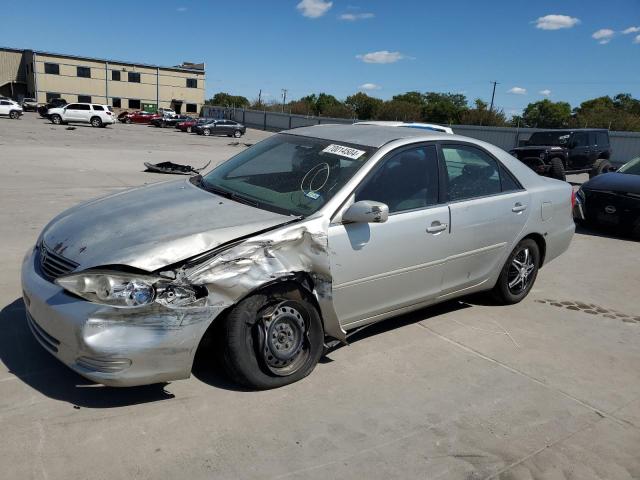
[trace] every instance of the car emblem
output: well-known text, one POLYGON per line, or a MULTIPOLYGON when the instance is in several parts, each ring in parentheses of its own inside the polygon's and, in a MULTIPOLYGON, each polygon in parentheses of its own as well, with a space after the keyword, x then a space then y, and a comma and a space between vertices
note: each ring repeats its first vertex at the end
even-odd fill
POLYGON ((605 212, 609 214, 614 214, 616 212, 616 208, 613 206, 609 205, 604 208, 605 212))

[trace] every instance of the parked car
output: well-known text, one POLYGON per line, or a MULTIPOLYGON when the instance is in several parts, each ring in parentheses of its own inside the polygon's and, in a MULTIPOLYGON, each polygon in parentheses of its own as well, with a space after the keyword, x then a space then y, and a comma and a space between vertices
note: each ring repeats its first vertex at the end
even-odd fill
POLYGON ((428 130, 452 134, 454 133, 450 127, 434 124, 427 123, 411 122, 387 121, 363 121, 354 123, 357 125, 371 125, 388 126, 397 127, 412 128, 428 130))
POLYGON ((577 129, 575 130, 554 130, 535 132, 522 146, 512 149, 510 153, 538 173, 562 180, 566 180, 566 174, 589 173, 590 178, 612 170, 612 166, 609 160, 611 156, 611 150, 608 131, 604 129, 577 129))
POLYGON ((239 138, 246 133, 246 127, 240 123, 230 120, 210 120, 209 122, 194 126, 192 129, 197 134, 206 136, 215 135, 221 135, 232 136, 236 138, 239 138))
POLYGON ((104 127, 109 124, 114 124, 115 120, 114 116, 108 105, 93 104, 87 103, 73 103, 59 108, 53 108, 49 110, 47 115, 51 122, 57 125, 71 123, 88 123, 94 127, 104 127))
POLYGON ((158 114, 165 117, 172 117, 176 115, 176 113, 173 109, 165 108, 158 108, 157 111, 158 114))
POLYGON ((45 104, 38 107, 37 110, 40 116, 44 118, 48 118, 48 111, 53 108, 58 108, 63 107, 69 103, 63 98, 55 98, 45 104))
POLYGON ((153 120, 157 118, 161 118, 161 115, 154 113, 147 112, 143 111, 136 111, 134 112, 127 112, 126 114, 118 116, 118 120, 123 123, 129 124, 134 123, 145 124, 149 124, 153 120))
POLYGON ((23 108, 16 102, 12 100, 4 99, 0 99, 0 116, 7 116, 12 119, 19 119, 22 114, 23 116, 23 108))
POLYGON ((33 98, 24 98, 21 104, 24 111, 36 111, 38 107, 37 99, 33 98))
POLYGON ((540 177, 503 150, 482 141, 443 133, 373 126, 321 125, 280 132, 245 150, 205 175, 145 186, 82 204, 58 215, 44 229, 22 263, 22 288, 28 324, 43 347, 82 376, 107 385, 122 386, 169 381, 189 377, 196 350, 218 352, 231 379, 253 388, 278 387, 301 379, 312 371, 327 345, 343 341, 362 326, 473 292, 488 291, 502 304, 517 303, 528 295, 541 268, 567 249, 574 233, 571 185, 540 177))
POLYGON ((193 120, 193 118, 189 116, 183 115, 177 115, 172 117, 158 117, 151 120, 150 124, 160 128, 174 127, 180 122, 193 120))
POLYGON ((191 133, 194 126, 199 125, 210 122, 212 119, 204 118, 197 118, 199 119, 194 119, 186 121, 182 121, 176 124, 176 128, 184 132, 191 133))
POLYGON ((623 234, 627 235, 640 236, 640 156, 625 164, 616 171, 601 175, 591 179, 580 187, 577 193, 574 214, 576 221, 595 227, 606 227, 614 229, 623 234))

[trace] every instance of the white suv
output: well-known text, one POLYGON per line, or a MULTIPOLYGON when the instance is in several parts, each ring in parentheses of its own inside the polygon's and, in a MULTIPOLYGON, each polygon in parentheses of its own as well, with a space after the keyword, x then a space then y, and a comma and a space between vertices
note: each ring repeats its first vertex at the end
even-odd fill
POLYGON ((0 115, 4 115, 8 116, 12 119, 18 119, 23 113, 23 108, 16 102, 12 100, 8 99, 0 99, 0 115))
POLYGON ((94 127, 103 127, 109 124, 115 124, 115 118, 109 106, 105 105, 85 103, 72 103, 63 107, 55 108, 51 108, 47 111, 47 115, 51 122, 57 125, 73 122, 76 123, 89 123, 94 127))

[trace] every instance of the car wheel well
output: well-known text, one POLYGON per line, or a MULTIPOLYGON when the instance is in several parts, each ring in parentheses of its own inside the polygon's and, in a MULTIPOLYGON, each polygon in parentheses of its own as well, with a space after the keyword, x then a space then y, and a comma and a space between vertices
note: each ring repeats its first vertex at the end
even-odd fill
POLYGON ((531 233, 522 238, 524 239, 529 238, 535 241, 539 249, 540 255, 540 262, 539 269, 543 266, 546 254, 546 242, 544 238, 541 234, 537 233, 531 233))
POLYGON ((201 358, 210 357, 220 351, 219 342, 223 339, 222 328, 225 319, 238 303, 250 296, 259 293, 288 291, 289 292, 298 291, 302 299, 306 300, 312 304, 316 309, 324 328, 324 321, 320 307, 316 298, 313 294, 314 285, 310 276, 304 272, 291 274, 269 282, 262 285, 255 289, 250 291, 227 307, 221 312, 216 317, 209 325, 199 341, 194 358, 194 364, 201 358))

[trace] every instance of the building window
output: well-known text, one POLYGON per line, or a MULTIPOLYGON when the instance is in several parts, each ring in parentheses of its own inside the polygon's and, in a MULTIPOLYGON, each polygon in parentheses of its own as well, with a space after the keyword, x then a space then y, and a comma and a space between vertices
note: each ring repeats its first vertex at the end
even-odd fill
POLYGON ((197 79, 187 78, 186 80, 186 84, 187 88, 197 88, 197 79))
POLYGON ((60 93, 47 92, 46 95, 46 100, 47 102, 51 102, 52 100, 57 98, 61 98, 60 93))
POLYGON ((130 109, 140 109, 140 100, 136 99, 129 99, 128 101, 128 105, 130 109))
POLYGON ((112 81, 120 81, 121 79, 121 72, 116 70, 112 70, 112 81))
POLYGON ((83 103, 90 103, 92 102, 91 98, 93 97, 86 95, 78 95, 78 102, 83 103))
POLYGON ((112 98, 112 106, 117 108, 121 108, 121 99, 119 98, 112 98))
POLYGON ((186 112, 189 113, 197 113, 197 105, 195 104, 188 104, 190 103, 186 104, 186 112))
POLYGON ((140 73, 134 72, 128 72, 128 82, 135 83, 140 83, 140 73))
POLYGON ((78 77, 87 78, 91 78, 91 69, 88 67, 84 67, 78 66, 77 69, 77 75, 78 77))
POLYGON ((45 63, 44 66, 45 72, 46 74, 50 74, 59 75, 59 64, 51 63, 45 63))

